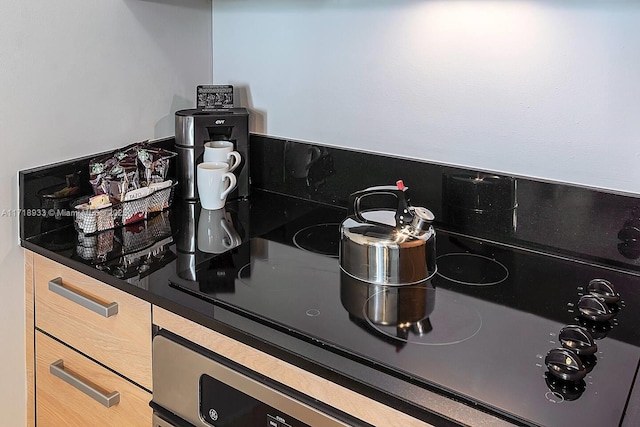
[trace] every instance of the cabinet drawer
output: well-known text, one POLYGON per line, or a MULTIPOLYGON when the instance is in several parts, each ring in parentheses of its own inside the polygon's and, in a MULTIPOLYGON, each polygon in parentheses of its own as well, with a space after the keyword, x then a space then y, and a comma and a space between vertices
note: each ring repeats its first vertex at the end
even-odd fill
POLYGON ((152 422, 152 410, 149 406, 151 394, 92 361, 84 356, 43 334, 36 331, 36 339, 37 423, 38 427, 55 426, 140 426, 149 427, 152 422))
POLYGON ((35 282, 35 326, 43 330, 146 388, 151 390, 151 309, 149 303, 41 256, 34 256, 35 282))

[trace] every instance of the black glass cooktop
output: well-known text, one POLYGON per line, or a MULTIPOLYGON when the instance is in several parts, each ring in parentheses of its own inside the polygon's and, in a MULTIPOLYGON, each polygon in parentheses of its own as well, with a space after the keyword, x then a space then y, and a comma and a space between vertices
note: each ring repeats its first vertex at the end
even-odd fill
MULTIPOLYGON (((273 208, 267 212, 252 206, 244 239, 236 240, 237 245, 223 253, 177 251, 177 272, 169 285, 326 348, 429 388, 434 388, 521 424, 553 426, 580 425, 617 425, 623 416, 640 358, 640 339, 634 307, 639 307, 638 276, 573 260, 496 244, 437 230, 438 272, 432 279, 415 285, 391 288, 357 281, 341 272, 337 255, 340 223, 346 211, 307 203, 304 209, 273 208), (562 346, 558 334, 563 327, 576 324, 587 328, 596 340, 597 352, 584 360, 588 372, 583 379, 568 382, 550 374, 545 362, 548 351, 562 346), (612 283, 622 299, 610 307, 616 314, 607 321, 592 321, 581 316, 578 304, 591 279, 603 278, 612 283), (281 215, 280 221, 266 221, 269 216, 281 215)), ((228 223, 242 228, 241 214, 232 212, 228 223)))

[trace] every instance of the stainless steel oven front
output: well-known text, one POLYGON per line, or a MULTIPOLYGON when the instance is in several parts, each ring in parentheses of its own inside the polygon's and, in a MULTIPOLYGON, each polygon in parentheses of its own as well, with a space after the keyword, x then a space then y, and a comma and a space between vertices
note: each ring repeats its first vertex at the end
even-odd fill
POLYGON ((217 354, 165 331, 161 330, 153 339, 153 387, 154 427, 181 427, 192 426, 215 427, 219 426, 232 427, 264 426, 271 427, 338 426, 367 425, 358 420, 283 385, 262 376, 217 354))

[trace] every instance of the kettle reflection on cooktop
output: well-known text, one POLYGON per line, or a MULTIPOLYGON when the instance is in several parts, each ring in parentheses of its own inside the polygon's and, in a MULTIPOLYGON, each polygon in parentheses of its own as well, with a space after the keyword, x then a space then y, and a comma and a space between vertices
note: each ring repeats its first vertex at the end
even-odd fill
POLYGON ((416 285, 396 286, 373 285, 354 278, 341 271, 340 282, 340 296, 343 307, 348 311, 350 320, 370 333, 396 346, 398 351, 408 344, 429 345, 446 345, 462 342, 476 335, 482 326, 481 316, 475 309, 460 302, 454 293, 444 289, 436 290, 431 281, 426 280, 416 285))

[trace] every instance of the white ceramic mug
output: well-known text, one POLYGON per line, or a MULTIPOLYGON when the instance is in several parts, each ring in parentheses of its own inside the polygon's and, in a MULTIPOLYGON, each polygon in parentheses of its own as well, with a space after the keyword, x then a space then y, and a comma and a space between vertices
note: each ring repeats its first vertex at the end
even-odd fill
POLYGON ((213 210, 201 209, 200 215, 198 223, 197 240, 198 249, 203 252, 217 254, 225 252, 241 244, 241 240, 225 210, 221 209, 213 210))
POLYGON ((224 207, 227 195, 236 187, 237 180, 234 174, 229 172, 229 164, 222 162, 204 162, 197 165, 197 186, 201 204, 203 208, 212 210, 224 207))
POLYGON ((229 172, 234 171, 239 165, 241 161, 241 156, 238 152, 233 150, 234 146, 232 141, 224 140, 220 140, 216 141, 209 141, 204 144, 203 162, 225 162, 229 164, 229 172))

